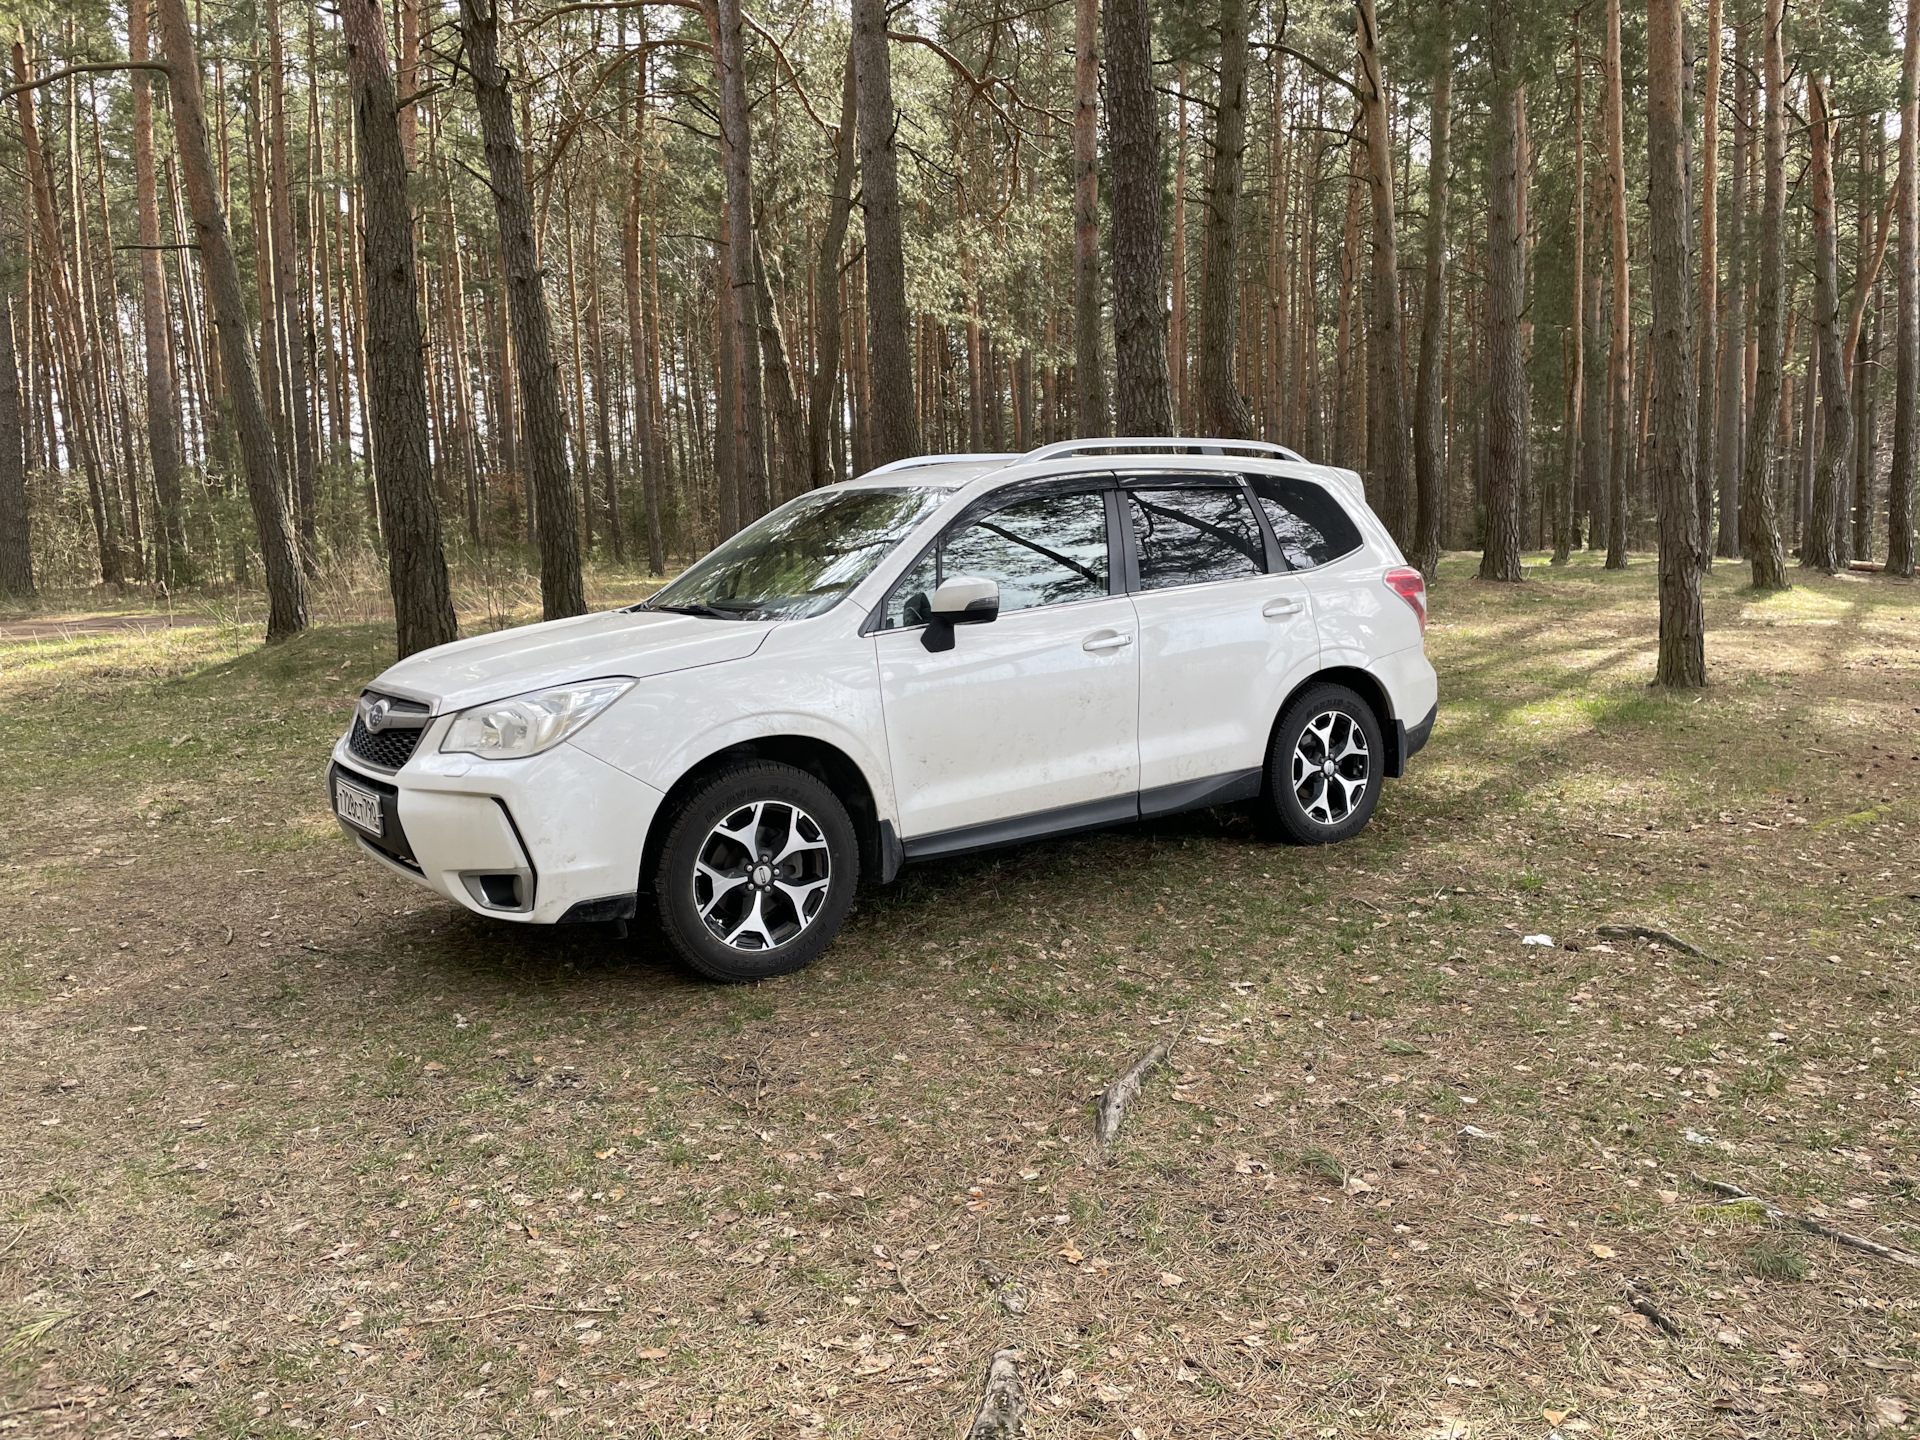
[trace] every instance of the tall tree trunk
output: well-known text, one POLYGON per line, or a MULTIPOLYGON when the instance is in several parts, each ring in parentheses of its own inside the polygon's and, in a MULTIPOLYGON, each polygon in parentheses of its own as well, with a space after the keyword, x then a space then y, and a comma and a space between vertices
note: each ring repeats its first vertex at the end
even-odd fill
MULTIPOLYGON (((57 359, 61 380, 61 418, 68 440, 69 461, 76 456, 87 476, 90 507, 103 582, 118 585, 127 577, 116 506, 108 502, 113 479, 104 466, 98 429, 107 412, 106 396, 92 391, 91 349, 85 338, 81 302, 70 283, 65 260, 66 247, 35 115, 35 91, 22 87, 16 96, 27 184, 38 225, 40 260, 54 340, 47 368, 57 359)), ((11 50, 16 86, 26 86, 31 77, 23 43, 16 39, 11 50)))
POLYGON ((755 280, 759 327, 758 347, 762 356, 766 394, 774 435, 780 447, 781 463, 776 469, 779 483, 772 497, 776 505, 808 488, 809 456, 807 437, 803 434, 784 327, 767 275, 764 255, 756 240, 755 280))
POLYGON ((270 104, 268 185, 273 242, 273 278, 286 359, 289 423, 292 439, 293 491, 302 558, 311 574, 316 561, 315 449, 311 422, 307 324, 297 274, 285 108, 284 48, 279 19, 279 0, 268 0, 269 76, 267 91, 270 104))
POLYGON ((1750 159, 1752 152, 1752 99, 1755 89, 1751 74, 1750 31, 1743 4, 1736 11, 1735 39, 1734 130, 1729 198, 1733 208, 1725 291, 1724 322, 1720 325, 1716 438, 1719 508, 1715 553, 1735 559, 1742 555, 1741 486, 1746 446, 1747 256, 1752 235, 1748 199, 1750 159))
POLYGON ((498 57, 498 0, 460 0, 461 28, 485 147, 511 311, 521 401, 523 457, 530 476, 541 556, 543 616, 552 620, 586 611, 579 544, 579 517, 567 470, 565 420, 559 392, 558 366, 553 354, 550 321, 520 141, 515 126, 508 76, 498 57))
POLYGON ((1368 169, 1373 225, 1373 323, 1367 339, 1380 399, 1372 421, 1381 518, 1398 544, 1410 546, 1413 515, 1408 431, 1404 388, 1391 127, 1378 46, 1377 0, 1356 0, 1358 77, 1361 101, 1367 115, 1368 169))
POLYGON ((1555 498, 1552 526, 1553 545, 1552 562, 1556 566, 1568 563, 1574 541, 1575 493, 1580 467, 1585 391, 1585 320, 1586 186, 1584 76, 1580 17, 1576 11, 1573 26, 1573 75, 1572 122, 1574 133, 1574 172, 1569 215, 1574 238, 1569 297, 1570 329, 1567 362, 1563 464, 1555 498))
POLYGON ((1075 0, 1075 46, 1073 134, 1076 428, 1081 437, 1108 435, 1111 418, 1102 339, 1102 289, 1098 186, 1098 102, 1099 80, 1098 27, 1099 0, 1075 0))
POLYGON ((1801 566, 1832 573, 1839 567, 1839 526, 1845 522, 1844 505, 1852 459, 1852 412, 1844 356, 1837 271, 1838 234, 1832 158, 1833 118, 1829 108, 1827 78, 1817 73, 1808 76, 1811 202, 1814 237, 1814 322, 1819 359, 1823 437, 1814 478, 1812 506, 1802 539, 1801 566))
MULTIPOLYGON (((1702 123, 1700 178, 1700 270, 1699 321, 1697 341, 1698 380, 1696 388, 1697 418, 1695 467, 1696 513, 1703 539, 1712 535, 1714 482, 1718 441, 1716 406, 1718 398, 1718 182, 1719 119, 1723 41, 1722 0, 1709 0, 1704 41, 1706 48, 1706 73, 1701 101, 1702 123)), ((1700 547, 1702 568, 1711 566, 1711 540, 1700 547)))
POLYGON ((629 343, 636 398, 635 433, 640 448, 643 501, 647 531, 649 574, 664 575, 665 562, 661 509, 661 455, 662 435, 659 425, 660 390, 648 330, 642 245, 643 241, 644 163, 648 143, 644 128, 645 90, 636 97, 636 128, 631 140, 631 164, 623 236, 623 263, 629 343))
POLYGON ((1161 153, 1162 118, 1152 74, 1152 20, 1148 0, 1103 0, 1108 106, 1109 166, 1112 179, 1111 219, 1116 378, 1114 427, 1123 436, 1161 436, 1173 433, 1162 251, 1163 237, 1161 153))
POLYGON ((387 533, 389 579, 400 657, 457 639, 458 630, 445 563, 427 443, 427 398, 421 358, 425 343, 418 306, 412 212, 380 0, 341 0, 358 151, 368 309, 367 324, 371 444, 374 474, 387 533))
POLYGON ((751 159, 751 137, 743 57, 741 0, 713 0, 712 22, 716 28, 720 97, 720 133, 729 226, 728 271, 734 332, 733 350, 740 403, 736 471, 740 496, 739 519, 744 525, 766 511, 770 500, 766 446, 765 399, 761 361, 761 326, 755 281, 756 248, 751 159))
POLYGON ((269 599, 268 643, 286 639, 307 627, 305 580, 287 515, 271 421, 260 386, 241 281, 207 135, 201 76, 185 0, 157 0, 163 53, 168 64, 176 147, 192 213, 202 268, 222 354, 224 377, 256 525, 269 599))
MULTIPOLYGON (((1431 86, 1426 234, 1422 316, 1414 413, 1416 513, 1412 561, 1430 580, 1435 575, 1440 553, 1446 465, 1442 353, 1448 326, 1447 283, 1451 97, 1453 63, 1452 18, 1448 0, 1440 0, 1437 21, 1437 52, 1431 86)), ((1576 98, 1579 92, 1576 60, 1576 98)))
POLYGON ((818 487, 833 481, 832 426, 838 414, 843 321, 841 261, 852 205, 854 180, 859 141, 855 58, 850 48, 843 75, 841 107, 835 142, 834 173, 825 234, 822 238, 815 283, 820 313, 815 342, 815 366, 809 385, 808 412, 809 486, 818 487))
POLYGON ((1914 517, 1916 471, 1920 471, 1920 135, 1920 0, 1908 0, 1900 94, 1901 123, 1898 156, 1898 251, 1896 269, 1896 300, 1893 452, 1889 483, 1889 534, 1887 568, 1889 574, 1912 578, 1916 568, 1914 517))
POLYGON ((1520 327, 1524 302, 1523 245, 1520 212, 1520 80, 1517 61, 1518 21, 1513 0, 1490 0, 1487 11, 1490 106, 1488 153, 1488 232, 1487 257, 1489 405, 1486 537, 1479 578, 1516 583, 1523 578, 1520 550, 1522 476, 1528 425, 1527 385, 1520 327))
POLYGON ((1701 587, 1705 556, 1695 483, 1697 375, 1692 339, 1692 284, 1689 235, 1689 183, 1686 171, 1682 0, 1651 0, 1648 9, 1648 123, 1650 255, 1653 315, 1649 352, 1653 416, 1653 481, 1659 524, 1659 639, 1655 684, 1677 688, 1699 688, 1707 684, 1701 587))
POLYGON ((1237 263, 1237 235, 1245 145, 1247 97, 1247 17, 1245 0, 1221 0, 1219 14, 1221 53, 1208 201, 1204 227, 1201 358, 1201 383, 1208 429, 1219 438, 1244 439, 1252 437, 1255 423, 1236 380, 1234 361, 1240 322, 1240 282, 1237 263))
MULTIPOLYGON (((147 439, 160 514, 155 570, 162 582, 178 584, 194 578, 181 509, 181 475, 183 463, 160 226, 149 71, 135 69, 130 76, 133 95, 133 135, 137 221, 140 258, 147 439)), ((149 60, 149 32, 146 0, 132 0, 128 7, 129 57, 135 64, 149 60)))
POLYGON ((868 364, 872 411, 870 464, 878 466, 919 453, 920 441, 906 291, 895 134, 898 121, 893 96, 885 0, 853 0, 853 48, 856 77, 862 201, 864 210, 868 364))
MULTIPOLYGON (((12 323, 10 296, 0 287, 0 596, 31 599, 36 593, 32 570, 30 511, 25 482, 26 436, 23 420, 21 388, 12 323)), ((0 282, 11 276, 4 228, 0 228, 0 282)))
POLYGON ((1628 474, 1634 453, 1631 381, 1630 278, 1625 167, 1623 74, 1621 46, 1621 0, 1607 0, 1605 47, 1607 144, 1611 215, 1613 316, 1608 371, 1611 447, 1608 492, 1608 543, 1606 569, 1624 568, 1627 562, 1627 498, 1628 474))
POLYGON ((1362 410, 1352 403, 1355 387, 1354 360, 1357 336, 1355 317, 1360 249, 1360 209, 1363 171, 1360 156, 1366 128, 1366 113, 1363 106, 1356 112, 1348 152, 1348 171, 1344 188, 1345 202, 1340 260, 1340 284, 1335 349, 1335 464, 1346 468, 1363 469, 1364 433, 1360 425, 1362 410))
POLYGON ((1784 0, 1765 0, 1762 77, 1765 87, 1762 164, 1764 172, 1758 280, 1756 296, 1757 352, 1750 426, 1745 447, 1746 460, 1740 495, 1742 548, 1750 562, 1753 587, 1763 591, 1789 588, 1771 477, 1774 451, 1774 416, 1782 401, 1785 358, 1786 269, 1785 256, 1786 135, 1785 128, 1784 0))

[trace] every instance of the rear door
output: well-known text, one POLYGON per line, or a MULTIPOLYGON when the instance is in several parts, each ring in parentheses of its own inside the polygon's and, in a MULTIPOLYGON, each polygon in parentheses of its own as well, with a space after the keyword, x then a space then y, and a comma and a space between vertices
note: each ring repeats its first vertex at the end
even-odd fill
POLYGON ((1080 824, 1101 824, 1132 816, 1139 771, 1137 742, 1138 648, 1134 608, 1115 575, 1109 481, 1012 496, 962 518, 896 586, 884 603, 874 644, 902 834, 910 854, 940 853, 1080 824), (958 575, 988 577, 1000 584, 1001 612, 992 623, 957 626, 953 649, 929 653, 922 644, 927 599, 943 580, 958 575))
POLYGON ((1287 570, 1261 523, 1248 487, 1238 475, 1177 474, 1125 476, 1120 505, 1129 545, 1130 580, 1140 627, 1140 804, 1143 815, 1249 797, 1258 792, 1270 730, 1283 695, 1317 666, 1319 644, 1311 597, 1300 577, 1287 570))

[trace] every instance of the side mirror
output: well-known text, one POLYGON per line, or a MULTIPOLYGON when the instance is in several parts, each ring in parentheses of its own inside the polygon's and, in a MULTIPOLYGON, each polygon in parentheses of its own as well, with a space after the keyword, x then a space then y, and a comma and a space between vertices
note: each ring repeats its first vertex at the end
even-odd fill
POLYGON ((929 602, 929 616, 922 638, 924 649, 938 653, 953 649, 955 625, 989 623, 997 619, 999 611, 999 588, 997 582, 991 579, 961 575, 948 578, 934 593, 929 602))

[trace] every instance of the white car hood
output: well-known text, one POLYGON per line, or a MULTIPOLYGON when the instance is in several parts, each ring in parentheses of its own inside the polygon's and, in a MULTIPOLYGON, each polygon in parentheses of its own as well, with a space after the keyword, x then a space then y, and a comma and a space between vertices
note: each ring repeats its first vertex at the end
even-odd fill
POLYGON ((609 676, 645 677, 751 656, 772 630, 771 624, 645 611, 616 611, 568 618, 476 636, 412 655, 386 670, 368 688, 431 704, 436 715, 567 682, 609 676))

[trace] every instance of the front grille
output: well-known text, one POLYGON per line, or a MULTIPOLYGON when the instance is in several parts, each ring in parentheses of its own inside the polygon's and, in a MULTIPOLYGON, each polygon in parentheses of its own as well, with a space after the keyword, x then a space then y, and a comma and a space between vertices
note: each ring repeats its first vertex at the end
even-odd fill
POLYGON ((376 733, 368 730, 363 721, 357 714, 348 744, 349 752, 364 761, 385 770, 399 770, 411 756, 424 732, 419 729, 389 729, 376 733))
POLYGON ((369 764, 389 771, 401 768, 413 754, 423 733, 430 708, 419 702, 378 695, 370 691, 363 694, 348 742, 349 753, 369 764), (389 715, 413 721, 417 718, 418 724, 396 725, 390 722, 380 730, 371 730, 365 722, 369 706, 377 708, 384 705, 389 715))

